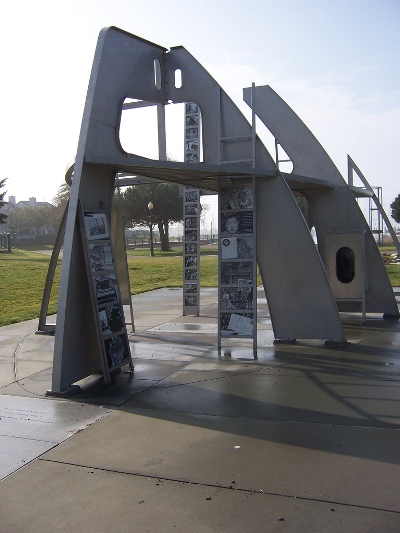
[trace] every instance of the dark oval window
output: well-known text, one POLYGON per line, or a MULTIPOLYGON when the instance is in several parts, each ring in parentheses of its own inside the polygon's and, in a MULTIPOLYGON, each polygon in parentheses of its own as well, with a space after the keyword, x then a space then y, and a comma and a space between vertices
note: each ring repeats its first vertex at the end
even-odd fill
POLYGON ((352 249, 348 247, 342 247, 337 251, 336 256, 336 275, 338 280, 343 283, 347 284, 353 281, 355 274, 355 257, 354 253, 352 249))

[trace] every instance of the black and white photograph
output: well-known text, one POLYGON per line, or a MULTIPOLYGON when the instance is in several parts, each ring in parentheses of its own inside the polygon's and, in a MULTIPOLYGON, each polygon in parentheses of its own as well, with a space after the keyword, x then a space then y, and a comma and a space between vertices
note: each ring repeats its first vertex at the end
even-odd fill
POLYGON ((220 318, 220 331, 222 336, 253 336, 253 313, 221 313, 220 318))
POLYGON ((108 239, 109 237, 109 233, 107 219, 105 213, 89 213, 85 212, 84 215, 86 234, 87 240, 108 239))
POLYGON ((241 262, 221 262, 220 269, 221 267, 221 285, 228 285, 253 284, 253 262, 241 262))
POLYGON ((194 163, 198 163, 199 161, 199 154, 195 152, 187 152, 185 155, 185 162, 194 163))
POLYGON ((198 215, 198 210, 199 210, 197 205, 187 204, 185 206, 185 215, 198 215))
POLYGON ((193 230, 191 231, 185 231, 185 241, 197 241, 198 235, 198 234, 197 230, 193 230))
POLYGON ((190 127, 186 128, 186 138, 187 140, 198 139, 199 137, 199 128, 197 127, 190 127))
POLYGON ((193 190, 185 190, 185 202, 190 203, 194 203, 198 202, 199 196, 199 192, 196 188, 195 190, 191 189, 193 190))
POLYGON ((185 151, 188 152, 199 152, 199 142, 197 141, 190 140, 185 142, 185 151))
POLYGON ((185 268, 198 266, 197 265, 197 256, 186 256, 184 260, 185 264, 185 268))
POLYGON ((223 237, 221 240, 221 259, 253 259, 253 237, 223 237))
POLYGON ((241 209, 253 208, 253 195, 251 187, 243 187, 241 188, 232 190, 232 196, 235 198, 237 207, 241 209))
POLYGON ((243 286, 238 288, 223 288, 221 292, 221 297, 220 306, 221 310, 228 310, 232 309, 243 310, 249 310, 253 309, 253 290, 251 287, 247 287, 243 286))
POLYGON ((129 348, 127 338, 125 334, 124 334, 104 340, 104 344, 107 358, 107 364, 109 369, 117 367, 122 365, 124 361, 129 360, 130 356, 129 348))
POLYGON ((193 293, 197 293, 197 283, 185 283, 184 286, 184 293, 187 294, 193 293))
POLYGON ((99 311, 99 316, 102 332, 103 337, 116 333, 123 330, 125 326, 124 321, 124 315, 122 306, 118 304, 111 306, 107 307, 99 311))
POLYGON ((113 301, 118 300, 118 286, 116 276, 115 274, 109 274, 105 275, 100 275, 95 277, 95 289, 96 297, 98 305, 109 303, 113 301))
POLYGON ((222 215, 221 220, 221 234, 227 234, 225 235, 234 234, 244 234, 253 233, 253 211, 246 211, 242 212, 229 213, 228 215, 222 215))
POLYGON ((198 126, 199 122, 199 116, 197 113, 193 113, 195 114, 186 115, 186 119, 185 122, 187 127, 191 127, 198 126))
POLYGON ((198 302, 197 296, 192 296, 185 296, 184 303, 184 305, 188 307, 197 306, 197 302, 198 302))
POLYGON ((191 102, 187 102, 185 105, 185 113, 188 114, 194 114, 199 113, 199 106, 195 103, 191 102))
POLYGON ((185 269, 185 280, 188 281, 197 281, 198 277, 198 273, 197 269, 185 269))
POLYGON ((109 243, 105 243, 103 244, 100 243, 96 244, 89 244, 89 258, 92 272, 97 272, 110 270, 114 270, 114 265, 111 244, 109 243))
POLYGON ((185 228, 192 228, 196 229, 197 227, 198 217, 185 217, 184 222, 185 228))
POLYGON ((197 254, 197 243, 185 243, 185 255, 193 255, 197 254))

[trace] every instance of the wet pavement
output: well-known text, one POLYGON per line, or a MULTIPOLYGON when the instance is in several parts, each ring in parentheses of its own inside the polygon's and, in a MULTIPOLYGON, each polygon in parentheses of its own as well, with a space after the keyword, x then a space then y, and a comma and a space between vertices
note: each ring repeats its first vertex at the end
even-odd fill
POLYGON ((50 389, 54 337, 36 334, 37 320, 0 328, 0 502, 0 530, 8 533, 40 531, 131 532, 200 532, 349 531, 353 532, 400 531, 400 320, 369 317, 365 325, 355 315, 342 316, 348 344, 334 347, 315 340, 275 345, 268 309, 261 290, 258 302, 258 357, 254 360, 252 344, 242 340, 226 341, 226 349, 218 355, 216 289, 202 289, 200 317, 182 316, 182 294, 180 289, 162 289, 133 297, 136 333, 129 334, 135 374, 123 371, 107 386, 100 379, 69 400, 48 397, 45 392, 50 389))

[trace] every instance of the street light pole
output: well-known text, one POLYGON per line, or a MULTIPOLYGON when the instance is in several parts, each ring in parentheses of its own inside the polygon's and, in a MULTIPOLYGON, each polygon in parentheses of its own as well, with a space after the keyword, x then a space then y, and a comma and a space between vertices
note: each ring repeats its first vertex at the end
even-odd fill
POLYGON ((150 256, 153 257, 154 257, 153 243, 153 235, 152 216, 153 204, 151 201, 148 203, 148 207, 150 215, 150 256))

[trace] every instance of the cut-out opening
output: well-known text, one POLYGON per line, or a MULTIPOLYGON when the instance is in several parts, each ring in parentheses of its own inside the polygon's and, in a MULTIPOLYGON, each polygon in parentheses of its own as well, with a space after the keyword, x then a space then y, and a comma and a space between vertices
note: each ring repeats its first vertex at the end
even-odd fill
POLYGON ((119 140, 122 148, 125 152, 134 154, 153 159, 158 159, 158 137, 157 114, 157 105, 131 98, 126 98, 123 105, 119 131, 119 140))
POLYGON ((161 66, 160 62, 157 58, 155 59, 154 60, 154 79, 155 85, 158 90, 160 90, 162 85, 161 70, 161 66))
POLYGON ((181 69, 176 69, 174 75, 174 80, 175 87, 176 89, 180 89, 182 86, 182 73, 181 69))
POLYGON ((349 247, 341 247, 336 254, 336 275, 338 280, 342 283, 346 284, 350 283, 354 280, 355 276, 355 255, 353 250, 349 247))

